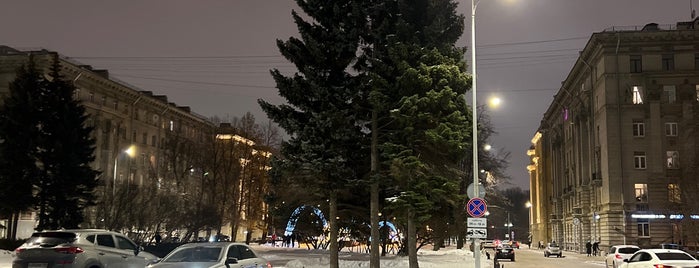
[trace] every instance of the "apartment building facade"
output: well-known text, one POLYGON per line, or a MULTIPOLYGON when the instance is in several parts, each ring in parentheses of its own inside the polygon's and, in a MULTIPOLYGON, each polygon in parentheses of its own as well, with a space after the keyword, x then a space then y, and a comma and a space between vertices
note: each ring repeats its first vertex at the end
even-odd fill
POLYGON ((601 248, 617 244, 634 244, 644 247, 654 247, 668 243, 696 248, 699 219, 699 175, 697 171, 699 164, 699 38, 699 20, 671 25, 648 24, 643 27, 611 28, 592 35, 544 115, 527 153, 531 160, 529 167, 532 208, 530 226, 534 243, 555 241, 562 244, 567 250, 584 251, 586 241, 599 241, 601 248))
MULTIPOLYGON (((47 72, 54 58, 59 57, 63 78, 72 81, 76 87, 74 98, 80 100, 89 116, 86 123, 94 128, 93 135, 95 142, 95 160, 91 164, 93 169, 101 171, 97 193, 102 203, 129 202, 131 200, 119 200, 119 191, 131 187, 159 187, 173 180, 172 163, 166 163, 174 158, 167 156, 172 137, 195 144, 199 144, 216 139, 217 126, 206 118, 191 111, 189 107, 177 105, 168 101, 167 96, 154 94, 137 88, 110 76, 108 70, 98 70, 47 50, 21 51, 5 46, 0 46, 0 105, 9 92, 9 83, 14 80, 17 68, 28 63, 30 54, 38 70, 47 72)), ((87 228, 104 228, 103 221, 108 220, 108 208, 93 207, 90 211, 86 211, 87 228)), ((30 237, 36 223, 35 215, 30 211, 21 216, 17 234, 18 238, 30 237)), ((191 171, 183 178, 195 183, 203 180, 207 173, 201 165, 186 163, 191 171)), ((257 230, 250 230, 257 238, 265 231, 264 227, 257 230)), ((252 142, 243 137, 238 137, 244 145, 252 142)), ((2 228, 0 237, 6 237, 6 230, 2 228)), ((6 219, 0 219, 0 223, 7 227, 6 219)), ((242 229, 237 232, 248 232, 249 229, 242 229)), ((265 218, 251 220, 264 221, 265 218)))

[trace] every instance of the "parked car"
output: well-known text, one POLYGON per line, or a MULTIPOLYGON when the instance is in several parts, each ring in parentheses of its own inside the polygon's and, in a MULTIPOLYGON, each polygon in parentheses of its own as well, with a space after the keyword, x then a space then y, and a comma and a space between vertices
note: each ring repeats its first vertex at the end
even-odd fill
POLYGON ((605 258, 605 265, 607 268, 611 267, 616 268, 620 267, 624 260, 629 258, 636 252, 641 249, 637 246, 633 245, 615 245, 610 247, 607 254, 605 258))
POLYGON ((552 243, 547 243, 547 245, 545 249, 544 250, 544 256, 547 257, 552 256, 550 255, 555 255, 560 258, 561 256, 562 258, 562 251, 559 245, 558 245, 554 242, 550 242, 552 243))
POLYGON ((683 251, 676 249, 641 249, 635 253, 628 259, 624 260, 624 264, 619 267, 624 268, 632 268, 673 267, 671 268, 699 267, 699 262, 689 254, 683 251))
POLYGON ((212 242, 208 243, 190 243, 179 246, 162 259, 157 262, 146 266, 149 268, 159 268, 192 267, 203 268, 207 267, 214 268, 272 268, 271 263, 258 255, 247 245, 242 243, 226 242, 212 242))
POLYGON ((512 241, 511 246, 514 248, 519 249, 520 247, 520 242, 518 241, 512 241))
POLYGON ((157 260, 156 256, 147 252, 144 252, 142 248, 127 237, 119 233, 105 230, 93 229, 76 229, 72 230, 58 230, 35 232, 26 242, 16 249, 13 259, 13 268, 41 267, 85 268, 122 267, 136 268, 144 267, 148 264, 157 260))
POLYGON ((509 260, 514 262, 515 260, 515 250, 510 245, 506 244, 502 244, 495 248, 495 258, 498 259, 509 259, 509 260))
POLYGON ((487 240, 483 240, 482 244, 482 248, 495 248, 495 241, 491 239, 485 239, 487 240))

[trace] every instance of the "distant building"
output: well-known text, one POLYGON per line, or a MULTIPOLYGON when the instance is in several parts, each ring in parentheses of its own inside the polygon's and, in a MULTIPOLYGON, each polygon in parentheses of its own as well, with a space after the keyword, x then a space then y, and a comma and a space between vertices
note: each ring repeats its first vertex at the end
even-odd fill
MULTIPOLYGON (((149 91, 145 91, 111 77, 107 70, 97 70, 46 50, 28 51, 21 51, 5 46, 0 46, 0 106, 9 92, 8 84, 15 79, 17 68, 28 63, 29 55, 32 55, 38 69, 47 72, 54 56, 60 58, 61 73, 76 86, 75 98, 81 101, 89 117, 87 124, 94 127, 93 136, 96 141, 95 160, 92 164, 93 168, 102 172, 99 178, 100 182, 97 191, 102 199, 118 198, 113 194, 124 187, 150 187, 159 188, 165 183, 172 182, 172 163, 168 163, 168 140, 168 136, 197 144, 216 139, 218 127, 208 119, 191 111, 189 107, 179 106, 171 102, 163 95, 155 95, 149 91)), ((22 238, 30 237, 37 222, 32 211, 22 214, 17 237, 22 238)), ((88 226, 100 228, 106 212, 97 206, 86 213, 88 226)), ((202 167, 192 166, 185 179, 200 182, 206 174, 202 167)), ((252 141, 237 135, 238 141, 250 146, 254 145, 252 141)), ((261 237, 262 232, 267 227, 259 227, 255 232, 256 237, 261 237)), ((6 220, 0 214, 0 224, 6 226, 6 220)), ((0 237, 6 237, 6 229, 0 229, 0 237)), ((238 202, 247 196, 238 196, 238 202)), ((106 204, 115 201, 106 200, 106 204)), ((266 215, 266 209, 260 213, 266 215)))
POLYGON ((699 20, 668 25, 649 24, 643 27, 611 28, 592 35, 543 117, 528 154, 532 160, 529 166, 532 208, 531 229, 533 242, 555 240, 568 250, 584 251, 587 240, 600 241, 601 248, 617 244, 634 244, 644 247, 658 247, 664 243, 674 243, 696 248, 699 219, 699 20))

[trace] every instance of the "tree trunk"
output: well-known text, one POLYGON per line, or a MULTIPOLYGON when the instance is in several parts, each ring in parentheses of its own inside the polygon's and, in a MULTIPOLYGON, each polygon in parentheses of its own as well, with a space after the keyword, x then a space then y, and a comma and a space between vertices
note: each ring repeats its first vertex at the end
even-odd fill
POLYGON ((414 211, 410 208, 408 212, 407 223, 407 235, 409 266, 411 268, 419 268, 417 256, 417 250, 416 227, 414 221, 414 211))
MULTIPOLYGON (((372 112, 372 123, 371 152, 371 167, 370 178, 371 182, 370 191, 370 219, 371 231, 370 235, 371 239, 370 256, 370 268, 380 268, 379 246, 380 240, 379 214, 379 195, 378 168, 379 159, 378 154, 378 131, 377 112, 375 108, 372 112)), ((385 253, 385 246, 384 248, 384 255, 385 253)))
POLYGON ((339 268, 339 253, 338 234, 339 230, 337 224, 337 218, 338 214, 337 207, 337 197, 335 191, 331 191, 329 202, 329 216, 330 238, 330 243, 329 247, 330 255, 330 268, 339 268))

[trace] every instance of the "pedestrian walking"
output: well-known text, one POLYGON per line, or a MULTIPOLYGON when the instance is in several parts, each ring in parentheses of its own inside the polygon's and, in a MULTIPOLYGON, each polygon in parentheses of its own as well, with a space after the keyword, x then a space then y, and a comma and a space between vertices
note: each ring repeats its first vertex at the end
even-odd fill
POLYGON ((587 256, 590 257, 592 252, 592 243, 589 241, 588 240, 586 244, 585 244, 587 256))
POLYGON ((593 250, 593 255, 596 256, 599 254, 599 241, 595 241, 593 244, 592 248, 593 250))

